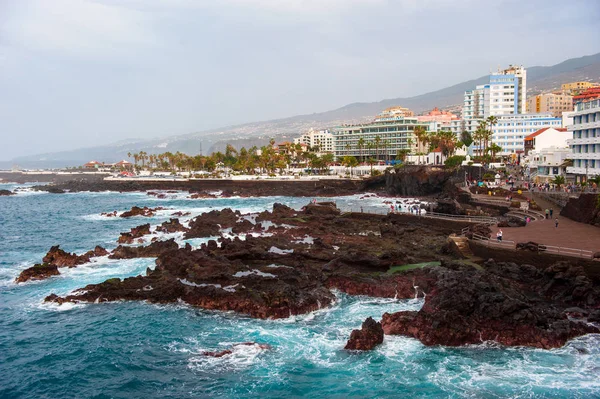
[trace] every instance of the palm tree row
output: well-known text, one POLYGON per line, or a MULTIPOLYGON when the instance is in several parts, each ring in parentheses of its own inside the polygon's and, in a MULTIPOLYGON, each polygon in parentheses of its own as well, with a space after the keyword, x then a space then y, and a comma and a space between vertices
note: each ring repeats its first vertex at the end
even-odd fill
POLYGON ((147 154, 144 150, 137 153, 128 153, 128 157, 133 158, 136 168, 145 168, 155 171, 166 171, 173 172, 188 171, 204 171, 213 172, 220 167, 229 169, 237 172, 250 174, 261 173, 274 173, 278 171, 282 171, 290 166, 304 166, 309 167, 316 171, 322 171, 333 162, 333 154, 324 154, 319 156, 315 153, 319 151, 318 145, 305 151, 300 144, 291 144, 281 147, 276 147, 273 138, 268 145, 259 148, 255 146, 248 149, 242 147, 239 151, 230 144, 226 145, 225 152, 218 151, 206 156, 200 155, 191 156, 180 152, 168 152, 157 154, 147 154))

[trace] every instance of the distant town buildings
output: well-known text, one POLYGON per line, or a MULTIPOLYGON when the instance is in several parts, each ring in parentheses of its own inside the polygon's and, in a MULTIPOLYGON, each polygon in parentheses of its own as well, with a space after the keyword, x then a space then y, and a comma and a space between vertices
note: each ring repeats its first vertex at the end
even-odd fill
POLYGON ((420 122, 438 122, 442 124, 447 124, 449 128, 451 122, 460 119, 457 115, 447 111, 441 111, 436 107, 429 112, 422 115, 416 116, 417 120, 420 122))
POLYGON ((567 94, 549 93, 545 93, 527 98, 527 112, 532 113, 550 113, 555 117, 561 117, 563 112, 573 111, 573 96, 567 94))
POLYGON ((561 85, 561 89, 563 92, 567 92, 571 94, 577 94, 582 91, 586 89, 599 86, 599 84, 586 81, 580 81, 576 82, 572 82, 566 83, 561 85))
POLYGON ((334 143, 335 139, 332 133, 328 130, 317 130, 310 129, 309 131, 298 138, 294 138, 294 144, 305 144, 309 148, 316 149, 315 153, 333 153, 335 150, 335 145, 334 143))
POLYGON ((572 154, 570 155, 573 160, 573 166, 567 168, 567 172, 574 174, 579 178, 579 181, 585 181, 589 177, 600 175, 600 98, 585 102, 581 102, 577 104, 573 116, 573 124, 568 128, 572 133, 572 139, 568 140, 568 144, 571 149, 572 154))
POLYGON ((414 112, 406 108, 399 106, 392 106, 384 110, 377 116, 375 120, 378 121, 385 120, 389 120, 389 118, 399 118, 410 117, 414 116, 414 112))
POLYGON ((129 169, 133 167, 132 163, 125 160, 120 161, 116 163, 108 163, 100 162, 93 160, 86 163, 82 166, 85 169, 100 169, 104 170, 119 169, 129 169))
POLYGON ((573 97, 573 101, 575 104, 583 101, 587 101, 592 100, 598 98, 600 98, 600 86, 598 87, 591 87, 586 89, 582 91, 578 94, 573 97))

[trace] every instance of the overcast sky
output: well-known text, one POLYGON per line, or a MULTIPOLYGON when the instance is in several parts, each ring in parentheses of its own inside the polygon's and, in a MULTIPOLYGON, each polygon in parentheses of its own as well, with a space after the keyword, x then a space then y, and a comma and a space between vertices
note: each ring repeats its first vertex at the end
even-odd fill
POLYGON ((0 0, 0 161, 18 156, 112 142, 126 138, 154 137, 193 132, 228 125, 330 110, 350 103, 416 95, 478 77, 506 64, 552 65, 569 58, 600 52, 600 3, 596 0, 492 0, 51 0, 0 0))

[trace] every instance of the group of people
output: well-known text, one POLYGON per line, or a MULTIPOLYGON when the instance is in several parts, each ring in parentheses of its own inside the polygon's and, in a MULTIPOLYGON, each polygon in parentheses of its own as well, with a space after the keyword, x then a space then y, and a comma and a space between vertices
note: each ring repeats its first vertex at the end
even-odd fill
MULTIPOLYGON (((412 214, 420 215, 422 214, 422 210, 420 206, 421 205, 411 205, 409 206, 408 207, 408 211, 412 214)), ((401 212, 402 212, 402 208, 403 208, 401 204, 391 204, 390 207, 390 213, 401 212)))

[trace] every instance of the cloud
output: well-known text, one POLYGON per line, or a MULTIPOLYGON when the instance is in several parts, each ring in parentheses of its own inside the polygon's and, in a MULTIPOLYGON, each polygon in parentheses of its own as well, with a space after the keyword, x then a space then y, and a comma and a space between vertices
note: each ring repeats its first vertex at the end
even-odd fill
POLYGON ((151 25, 152 19, 143 12, 96 1, 74 0, 35 0, 13 4, 3 24, 4 41, 12 46, 51 52, 97 58, 124 53, 133 48, 138 49, 149 48, 157 43, 158 39, 152 32, 151 25))

